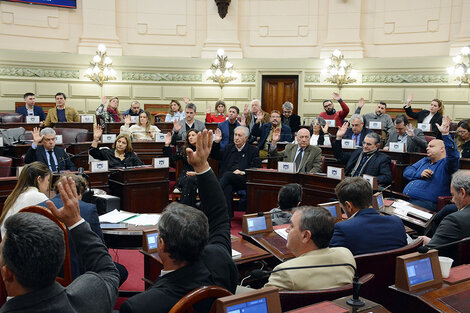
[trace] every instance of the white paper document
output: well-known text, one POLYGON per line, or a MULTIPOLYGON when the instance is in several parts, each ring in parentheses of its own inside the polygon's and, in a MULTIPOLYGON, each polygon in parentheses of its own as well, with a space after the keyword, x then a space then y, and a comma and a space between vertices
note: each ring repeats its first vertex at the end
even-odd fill
POLYGON ((119 211, 115 209, 115 210, 99 216, 99 219, 100 223, 119 223, 129 218, 138 215, 135 213, 123 211, 119 211))
POLYGON ((158 222, 160 218, 161 214, 141 214, 126 220, 126 223, 130 224, 143 226, 152 225, 156 225, 158 222))
POLYGON ((232 249, 232 259, 235 260, 239 259, 243 256, 242 255, 239 251, 232 249))
POLYGON ((287 240, 288 234, 286 231, 286 228, 281 228, 283 229, 276 229, 275 232, 280 236, 286 240, 287 240))

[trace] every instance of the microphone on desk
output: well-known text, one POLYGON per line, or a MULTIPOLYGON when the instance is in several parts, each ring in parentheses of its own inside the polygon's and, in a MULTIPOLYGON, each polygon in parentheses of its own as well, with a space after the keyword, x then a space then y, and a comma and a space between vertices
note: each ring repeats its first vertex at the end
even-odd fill
POLYGON ((439 249, 455 245, 461 243, 461 242, 470 240, 470 237, 466 237, 464 238, 459 240, 444 244, 435 246, 436 247, 430 247, 426 245, 420 247, 419 246, 417 250, 418 252, 423 254, 428 252, 429 250, 434 249, 439 250, 439 249))
POLYGON ((353 293, 352 297, 345 302, 352 307, 356 307, 356 308, 364 306, 366 304, 360 299, 359 295, 362 284, 359 279, 356 267, 349 263, 340 263, 338 264, 314 265, 283 268, 281 269, 269 271, 264 271, 260 269, 256 269, 250 272, 250 277, 254 279, 260 279, 272 273, 287 270, 309 269, 314 268, 338 267, 343 266, 347 266, 351 267, 354 271, 353 286, 353 293))

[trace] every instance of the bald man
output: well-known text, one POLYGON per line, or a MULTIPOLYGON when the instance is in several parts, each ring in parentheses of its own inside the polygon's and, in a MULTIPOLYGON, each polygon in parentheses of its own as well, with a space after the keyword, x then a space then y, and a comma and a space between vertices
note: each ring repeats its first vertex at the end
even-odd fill
POLYGON ((411 197, 410 202, 429 210, 436 211, 438 196, 450 196, 450 184, 452 174, 458 170, 459 164, 459 153, 455 142, 449 134, 450 118, 446 116, 443 119, 442 125, 435 124, 442 133, 442 140, 432 140, 428 145, 427 150, 427 156, 414 164, 407 167, 404 172, 403 177, 410 181, 404 189, 403 193, 411 197))
POLYGON ((307 129, 303 128, 299 130, 296 137, 297 141, 297 144, 288 144, 282 152, 277 152, 277 143, 280 139, 281 133, 281 128, 276 128, 274 131, 270 151, 270 155, 275 156, 281 156, 284 162, 292 162, 296 163, 296 171, 302 173, 316 173, 321 171, 321 156, 322 150, 317 146, 310 145, 310 133, 307 129))

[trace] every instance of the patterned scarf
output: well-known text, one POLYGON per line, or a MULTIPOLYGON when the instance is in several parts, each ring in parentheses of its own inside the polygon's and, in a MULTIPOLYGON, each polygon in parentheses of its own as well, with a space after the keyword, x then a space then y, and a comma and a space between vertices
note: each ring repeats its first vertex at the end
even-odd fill
POLYGON ((112 116, 114 120, 114 122, 120 122, 121 120, 119 116, 119 114, 117 110, 118 109, 113 109, 108 106, 107 108, 108 114, 109 112, 112 116))

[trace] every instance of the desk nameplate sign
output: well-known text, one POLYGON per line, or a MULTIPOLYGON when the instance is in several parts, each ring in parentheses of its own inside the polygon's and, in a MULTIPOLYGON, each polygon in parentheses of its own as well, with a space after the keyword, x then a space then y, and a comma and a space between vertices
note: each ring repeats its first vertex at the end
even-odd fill
POLYGON ((39 116, 26 116, 26 123, 29 124, 37 124, 41 121, 39 121, 39 116))
POLYGON ((343 149, 353 149, 355 148, 355 144, 353 139, 342 139, 341 144, 343 149))
POLYGON ((378 188, 377 178, 374 176, 369 175, 365 174, 364 173, 362 177, 369 182, 373 190, 377 190, 378 188))
POLYGON ((60 144, 59 145, 63 143, 63 139, 62 135, 56 135, 55 138, 56 144, 60 144))
POLYGON ((94 116, 92 115, 82 115, 81 118, 81 123, 94 123, 94 116))
POLYGON ((131 122, 131 123, 135 124, 138 123, 139 116, 130 116, 131 122))
POLYGON ((165 158, 153 158, 153 167, 156 168, 169 168, 169 158, 167 157, 163 157, 165 158))
POLYGON ((402 153, 406 151, 405 143, 401 142, 391 142, 389 145, 389 151, 394 152, 400 152, 402 153))
POLYGON ((296 173, 295 164, 294 162, 280 162, 282 161, 278 162, 278 170, 279 172, 288 173, 296 173))
POLYGON ((333 120, 329 119, 325 119, 325 121, 329 126, 330 127, 335 127, 336 125, 334 118, 333 120))
POLYGON ((382 129, 382 122, 378 121, 370 121, 369 123, 369 127, 367 128, 371 129, 380 130, 382 129))
POLYGON ((3 147, 4 145, 3 137, 0 137, 0 147, 3 147))
POLYGON ((116 139, 116 134, 103 134, 102 137, 102 142, 105 143, 114 143, 114 142, 116 139))
POLYGON ((108 161, 92 161, 94 162, 90 162, 90 171, 93 172, 104 172, 108 171, 108 161))
POLYGON ((327 169, 327 177, 330 178, 337 179, 341 180, 345 178, 344 171, 344 169, 343 168, 328 166, 327 169))
POLYGON ((157 133, 155 136, 155 142, 163 142, 164 144, 165 140, 166 134, 162 133, 157 133))
POLYGON ((431 130, 431 126, 430 124, 418 123, 417 126, 417 128, 422 130, 424 132, 430 132, 431 130))
POLYGON ((24 166, 19 166, 17 167, 16 168, 16 177, 19 177, 21 173, 24 168, 24 166))

